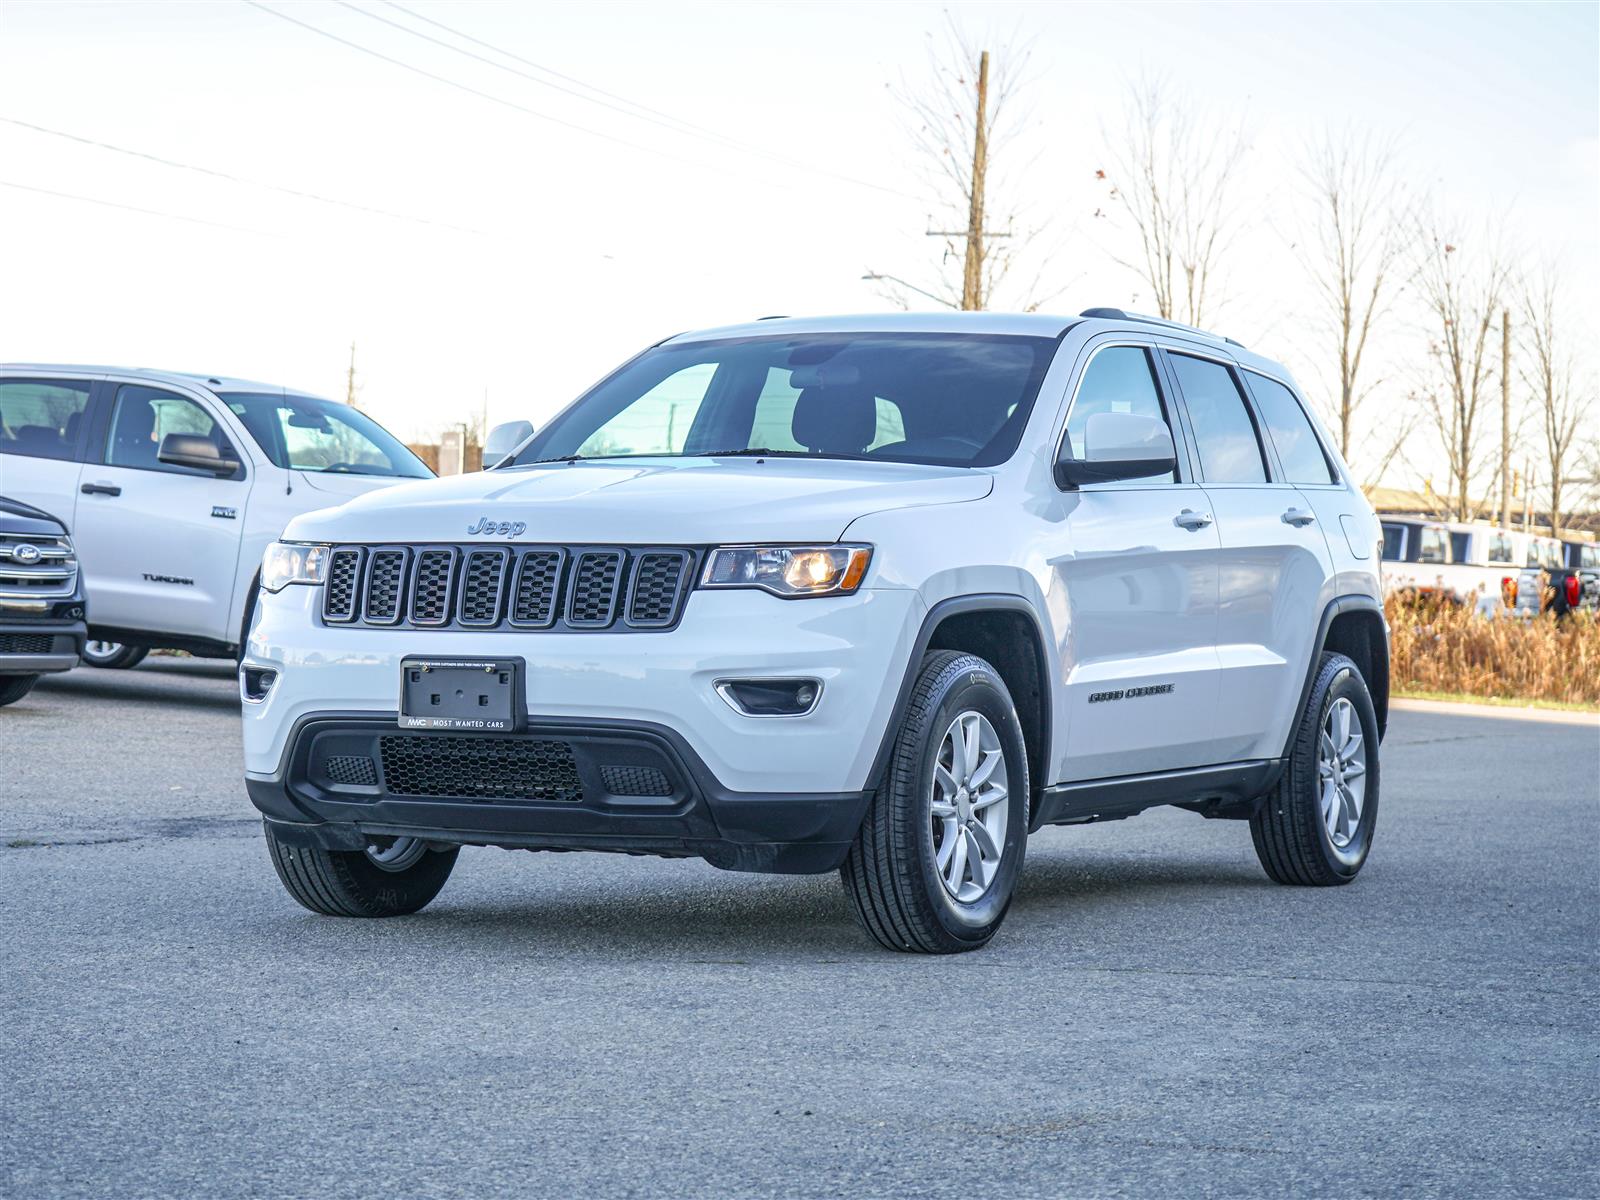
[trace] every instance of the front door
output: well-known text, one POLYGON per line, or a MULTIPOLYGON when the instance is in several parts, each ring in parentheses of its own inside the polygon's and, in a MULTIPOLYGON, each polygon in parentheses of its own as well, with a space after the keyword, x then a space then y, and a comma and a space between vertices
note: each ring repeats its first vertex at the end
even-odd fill
POLYGON ((74 533, 86 586, 92 625, 233 642, 238 638, 230 623, 230 609, 250 481, 243 466, 231 477, 219 478, 207 472, 162 463, 156 458, 161 438, 170 433, 200 434, 228 446, 225 432, 197 400, 158 388, 124 383, 116 389, 103 451, 84 465, 74 533))
POLYGON ((1324 584, 1334 572, 1321 524, 1307 497, 1286 480, 1263 439, 1256 414, 1243 393, 1235 366, 1218 360, 1171 351, 1166 354, 1184 400, 1220 540, 1217 654, 1219 669, 1215 762, 1277 757, 1281 752, 1302 691, 1320 618, 1324 584))
POLYGON ((1107 778, 1211 764, 1217 682, 1216 625, 1218 536, 1204 491, 1193 482, 1182 435, 1160 383, 1153 346, 1111 343, 1091 349, 1069 410, 1065 435, 1080 456, 1087 418, 1097 412, 1128 412, 1165 418, 1174 432, 1180 466, 1174 474, 1147 479, 1085 486, 1066 494, 1064 552, 1052 562, 1065 612, 1055 612, 1067 673, 1065 727, 1067 766, 1061 782, 1107 778))

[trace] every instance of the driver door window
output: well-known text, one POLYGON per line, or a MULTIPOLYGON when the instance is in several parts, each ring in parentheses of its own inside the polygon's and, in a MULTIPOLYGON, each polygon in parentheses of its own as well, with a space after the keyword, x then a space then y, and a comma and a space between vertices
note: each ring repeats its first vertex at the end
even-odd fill
POLYGON ((228 454, 236 457, 226 436, 213 417, 196 402, 173 393, 138 385, 125 385, 118 389, 105 454, 106 465, 214 478, 211 472, 161 462, 158 457, 161 440, 169 434, 177 433, 206 437, 228 454))
MULTIPOLYGON (((1156 382, 1153 365, 1148 350, 1137 346, 1112 346, 1099 351, 1090 361, 1079 385, 1067 422, 1065 435, 1073 456, 1082 459, 1085 454, 1085 432, 1090 416, 1101 413, 1128 413, 1159 418, 1170 425, 1156 382)), ((1176 472, 1130 481, 1134 486, 1176 482, 1176 472)))

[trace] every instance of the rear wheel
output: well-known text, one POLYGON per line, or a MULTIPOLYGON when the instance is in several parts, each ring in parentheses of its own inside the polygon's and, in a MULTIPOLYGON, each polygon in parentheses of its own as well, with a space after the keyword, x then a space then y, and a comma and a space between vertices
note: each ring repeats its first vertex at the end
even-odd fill
POLYGON ((1022 865, 1027 835, 1029 782, 1025 745, 1012 700, 998 673, 980 657, 939 650, 926 656, 896 740, 885 784, 877 793, 841 872, 860 924, 881 944, 891 949, 927 953, 953 953, 980 948, 990 940, 1006 916, 1022 865))
POLYGON ((454 867, 460 849, 433 850, 420 838, 376 838, 362 851, 339 851, 290 845, 280 840, 269 825, 266 831, 269 853, 283 887, 303 906, 322 915, 354 917, 387 917, 415 913, 427 905, 441 890, 454 867))
POLYGON ((29 693, 39 678, 37 674, 28 675, 12 675, 0 676, 0 708, 21 699, 29 693))
POLYGON ((126 669, 135 666, 148 655, 148 648, 131 646, 116 642, 100 640, 91 640, 86 643, 81 656, 85 664, 106 669, 126 669))
POLYGON ((1288 762, 1278 783, 1249 825, 1258 857, 1268 874, 1279 883, 1316 886, 1347 884, 1360 871, 1372 846, 1379 799, 1379 741, 1375 711, 1365 683, 1354 662, 1343 655, 1325 652, 1297 727, 1288 762))

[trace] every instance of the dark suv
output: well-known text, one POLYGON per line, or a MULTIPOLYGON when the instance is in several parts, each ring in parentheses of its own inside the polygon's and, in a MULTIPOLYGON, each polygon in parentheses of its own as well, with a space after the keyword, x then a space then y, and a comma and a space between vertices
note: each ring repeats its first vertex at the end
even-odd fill
POLYGON ((84 593, 75 551, 65 526, 45 511, 0 496, 0 707, 25 697, 41 674, 68 670, 78 664, 86 637, 84 593))

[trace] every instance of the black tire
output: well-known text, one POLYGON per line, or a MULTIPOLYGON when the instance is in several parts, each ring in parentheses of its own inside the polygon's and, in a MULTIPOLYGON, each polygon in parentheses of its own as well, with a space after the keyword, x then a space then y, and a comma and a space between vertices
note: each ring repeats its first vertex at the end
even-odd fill
POLYGON ((21 699, 31 691, 39 677, 36 673, 28 675, 10 675, 0 676, 0 707, 8 705, 21 699))
POLYGON ((1379 738, 1376 716, 1367 686, 1354 662, 1339 653, 1323 653, 1304 711, 1300 715, 1284 773, 1249 824, 1258 858, 1269 876, 1281 884, 1308 886, 1346 885, 1359 873, 1371 849, 1379 804, 1379 738), (1341 698, 1350 701, 1359 722, 1365 751, 1365 791, 1360 817, 1345 846, 1336 846, 1324 820, 1319 772, 1319 740, 1329 711, 1341 698))
POLYGON ((106 669, 129 669, 141 663, 149 652, 148 648, 115 643, 107 643, 117 647, 114 651, 107 653, 96 653, 92 648, 95 642, 91 640, 86 646, 81 656, 81 661, 86 665, 106 669))
POLYGON ((884 784, 877 792, 840 873, 861 926, 884 947, 901 951, 948 954, 979 949, 990 941, 1007 914, 1024 859, 1029 811, 1029 779, 1025 743, 1012 699, 999 674, 983 658, 952 651, 937 651, 926 654, 896 737, 884 784), (931 807, 935 767, 944 736, 958 716, 973 711, 986 718, 997 737, 1007 775, 1006 822, 997 868, 986 891, 969 903, 960 902, 946 887, 936 865, 937 848, 931 807))
POLYGON ((266 837, 271 860, 286 891, 305 908, 322 915, 371 918, 409 915, 422 909, 437 896, 453 870, 460 848, 442 851, 426 850, 414 863, 396 871, 378 866, 364 851, 338 851, 287 845, 267 826, 266 837))

